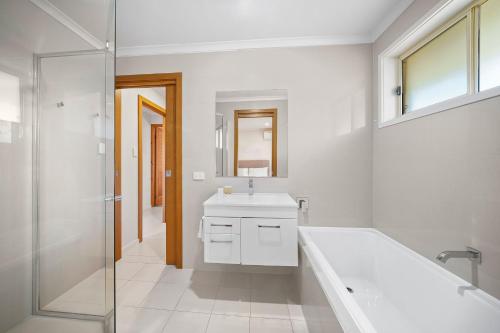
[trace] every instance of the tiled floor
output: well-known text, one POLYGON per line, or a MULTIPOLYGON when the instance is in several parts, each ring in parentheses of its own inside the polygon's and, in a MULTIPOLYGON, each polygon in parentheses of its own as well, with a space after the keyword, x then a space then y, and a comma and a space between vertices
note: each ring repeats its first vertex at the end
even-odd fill
POLYGON ((291 275, 258 274, 206 271, 187 269, 178 270, 173 267, 158 263, 162 258, 155 248, 156 243, 146 238, 143 243, 131 249, 117 265, 117 333, 222 333, 226 332, 235 333, 304 333, 308 332, 300 306, 295 304, 297 298, 293 290, 291 275))
POLYGON ((105 316, 105 272, 104 268, 99 270, 45 306, 41 309, 48 311, 54 311, 105 316))

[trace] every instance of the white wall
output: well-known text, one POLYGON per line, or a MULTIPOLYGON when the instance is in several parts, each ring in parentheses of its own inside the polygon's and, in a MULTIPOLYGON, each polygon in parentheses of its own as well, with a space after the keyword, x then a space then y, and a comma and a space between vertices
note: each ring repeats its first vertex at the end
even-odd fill
MULTIPOLYGON (((32 67, 32 54, 28 54, 15 48, 9 48, 9 51, 16 55, 5 62, 0 59, 0 71, 19 76, 21 84, 21 122, 8 122, 0 119, 0 134, 2 138, 9 138, 10 143, 5 141, 0 142, 0 264, 0 332, 3 332, 21 321, 31 313, 32 259, 32 225, 31 214, 32 202, 31 198, 32 188, 32 164, 32 137, 31 133, 32 119, 32 78, 30 74, 32 67), (14 60, 22 60, 23 65, 15 64, 14 60)), ((0 43, 3 52, 7 49, 5 44, 0 43)))
POLYGON ((202 266, 202 244, 196 237, 198 222, 203 214, 202 203, 221 185, 233 185, 236 191, 246 191, 248 180, 235 178, 215 178, 215 95, 217 91, 244 90, 288 89, 288 123, 289 139, 288 178, 278 179, 257 179, 255 183, 256 191, 286 191, 294 195, 305 195, 310 197, 309 224, 328 226, 371 226, 371 49, 370 45, 266 49, 219 53, 121 58, 117 58, 117 74, 183 72, 183 247, 185 267, 202 266), (201 182, 192 181, 192 171, 206 171, 207 180, 201 182))
MULTIPOLYGON (((432 260, 443 250, 461 250, 470 245, 483 252, 483 262, 478 269, 479 287, 500 299, 500 268, 499 264, 500 250, 500 160, 500 99, 499 97, 379 129, 374 124, 373 219, 375 227, 432 260)), ((378 91, 376 67, 378 54, 436 4, 438 0, 427 0, 414 2, 376 42, 373 47, 374 79, 374 91, 378 91)), ((470 281, 472 277, 471 264, 466 260, 449 260, 444 267, 470 281)), ((375 95, 373 106, 376 115, 377 99, 375 95)))
MULTIPOLYGON (((160 106, 165 107, 166 100, 164 95, 160 89, 154 88, 145 88, 143 89, 122 89, 122 122, 121 126, 122 132, 122 179, 122 244, 124 247, 134 242, 138 239, 138 156, 134 157, 132 152, 135 146, 138 155, 138 117, 137 112, 138 94, 142 95, 160 106)), ((150 188, 148 188, 149 178, 145 178, 150 172, 149 167, 143 166, 143 194, 150 193, 150 188)), ((143 149, 150 152, 150 135, 148 139, 143 136, 143 149)), ((143 207, 150 207, 150 200, 143 196, 143 207)), ((143 130, 145 127, 145 122, 143 122, 143 130)))

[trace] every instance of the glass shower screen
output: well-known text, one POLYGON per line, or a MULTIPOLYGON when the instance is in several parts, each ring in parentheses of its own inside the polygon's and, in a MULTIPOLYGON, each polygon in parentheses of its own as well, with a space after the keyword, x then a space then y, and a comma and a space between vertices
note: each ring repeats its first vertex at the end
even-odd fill
POLYGON ((107 92, 106 82, 110 80, 106 75, 107 51, 82 51, 41 56, 38 61, 37 159, 37 219, 36 304, 40 313, 55 312, 72 316, 97 319, 106 317, 113 310, 114 290, 113 249, 113 144, 114 138, 113 123, 113 105, 108 98, 114 95, 107 92))

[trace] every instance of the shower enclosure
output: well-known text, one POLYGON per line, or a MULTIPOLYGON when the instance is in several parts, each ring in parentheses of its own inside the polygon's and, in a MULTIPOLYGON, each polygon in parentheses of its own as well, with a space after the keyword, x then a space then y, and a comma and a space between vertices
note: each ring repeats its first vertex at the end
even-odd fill
POLYGON ((0 213, 0 333, 9 332, 19 333, 68 331, 101 332, 114 332, 114 63, 115 1, 0 0, 0 213))

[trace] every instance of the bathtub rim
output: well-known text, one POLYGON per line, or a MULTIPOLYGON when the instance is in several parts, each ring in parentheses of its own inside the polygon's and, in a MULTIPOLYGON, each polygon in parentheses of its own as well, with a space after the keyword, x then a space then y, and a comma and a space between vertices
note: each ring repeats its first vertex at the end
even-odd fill
POLYGON ((352 332, 353 328, 362 333, 377 333, 371 322, 359 305, 348 292, 344 283, 330 264, 312 238, 309 232, 323 232, 327 231, 352 232, 370 234, 377 236, 392 245, 398 247, 408 255, 431 270, 445 278, 453 285, 475 288, 466 291, 470 297, 474 298, 481 302, 484 302, 500 311, 500 300, 489 294, 446 269, 437 263, 411 249, 392 238, 376 228, 366 227, 329 227, 307 226, 298 226, 299 239, 299 245, 307 257, 333 311, 338 317, 338 301, 347 310, 347 314, 339 314, 344 318, 338 318, 339 322, 346 332, 352 332), (339 297, 337 302, 333 297, 339 297), (348 320, 350 322, 345 322, 340 319, 348 320), (347 324, 350 327, 343 327, 347 324))

